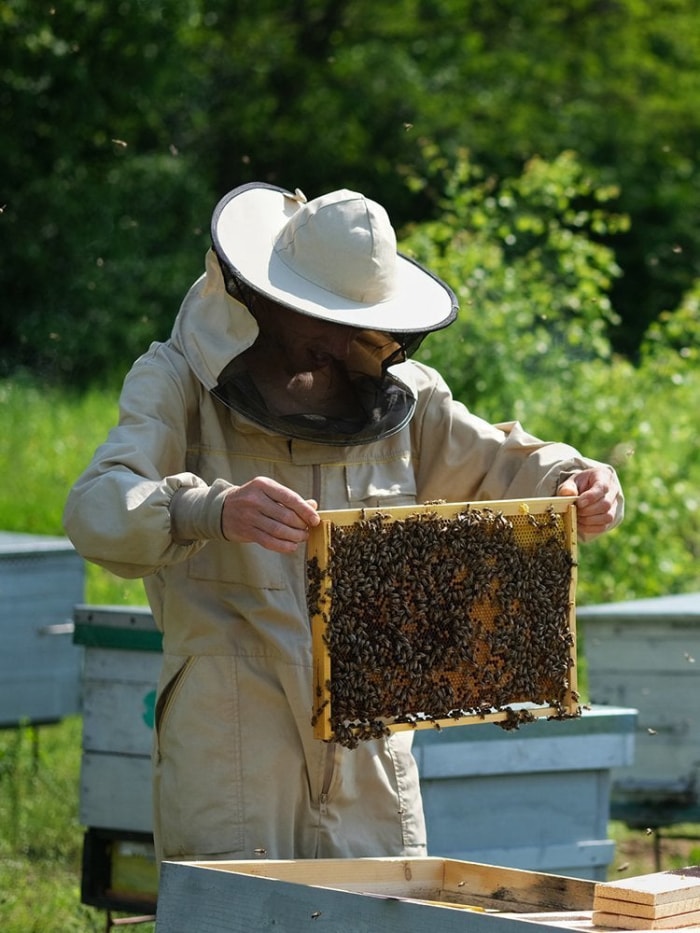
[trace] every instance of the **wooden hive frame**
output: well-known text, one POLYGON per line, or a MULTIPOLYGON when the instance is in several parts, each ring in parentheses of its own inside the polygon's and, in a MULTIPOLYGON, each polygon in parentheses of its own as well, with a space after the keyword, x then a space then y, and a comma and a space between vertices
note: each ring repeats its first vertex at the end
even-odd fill
POLYGON ((510 729, 539 717, 562 718, 580 715, 576 685, 575 601, 577 552, 574 496, 472 503, 442 503, 382 509, 320 511, 321 523, 311 530, 308 547, 309 609, 312 630, 314 707, 312 721, 316 738, 353 747, 360 741, 400 730, 493 722, 510 729))

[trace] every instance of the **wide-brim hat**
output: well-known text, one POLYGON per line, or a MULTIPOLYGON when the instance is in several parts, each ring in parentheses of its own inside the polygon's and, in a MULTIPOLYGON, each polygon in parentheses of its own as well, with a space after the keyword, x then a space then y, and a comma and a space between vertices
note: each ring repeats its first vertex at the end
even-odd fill
POLYGON ((397 251, 395 233, 384 207, 356 192, 342 189, 307 202, 303 194, 263 183, 250 183, 230 191, 216 206, 212 220, 212 238, 215 251, 234 275, 256 291, 298 312, 350 326, 393 333, 423 333, 448 326, 457 314, 457 301, 453 292, 444 282, 413 260, 397 251))

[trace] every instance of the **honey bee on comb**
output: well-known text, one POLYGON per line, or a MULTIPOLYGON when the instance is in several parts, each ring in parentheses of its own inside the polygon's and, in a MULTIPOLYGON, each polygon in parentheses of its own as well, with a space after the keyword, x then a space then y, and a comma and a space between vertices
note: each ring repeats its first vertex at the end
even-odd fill
POLYGON ((576 577, 575 513, 570 499, 519 502, 437 504, 393 509, 320 513, 322 521, 310 538, 307 595, 314 641, 315 707, 311 714, 316 736, 350 747, 399 729, 432 728, 489 721, 511 730, 540 716, 563 718, 580 714, 576 684, 574 601, 576 577))

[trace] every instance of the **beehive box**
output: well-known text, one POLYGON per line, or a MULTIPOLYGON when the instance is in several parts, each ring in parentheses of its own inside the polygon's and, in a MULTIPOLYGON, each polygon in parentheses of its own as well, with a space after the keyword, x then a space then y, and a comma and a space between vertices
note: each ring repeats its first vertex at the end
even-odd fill
POLYGON ((0 727, 10 727, 25 723, 37 724, 54 722, 79 711, 82 652, 71 643, 73 605, 84 598, 84 563, 67 538, 0 531, 0 722, 0 727))
POLYGON ((578 610, 578 622, 582 629, 587 663, 589 690, 592 701, 598 704, 625 705, 638 709, 635 763, 613 770, 612 809, 614 817, 643 828, 700 821, 700 620, 700 593, 694 593, 584 607, 578 610))
MULTIPOLYGON (((157 933, 248 933, 252 930, 282 929, 285 933, 305 933, 317 929, 343 933, 458 933, 549 933, 554 929, 589 931, 596 929, 622 929, 614 926, 597 927, 594 922, 595 883, 587 881, 440 858, 374 858, 308 861, 163 862, 157 914, 157 933)), ((652 875, 629 880, 643 890, 652 875)), ((698 930, 697 925, 666 929, 698 930)))
POLYGON ((423 730, 415 735, 413 750, 419 769, 427 830, 428 852, 432 855, 604 881, 615 854, 615 843, 608 837, 611 768, 629 765, 633 762, 636 714, 633 710, 609 707, 584 708, 580 717, 549 723, 541 719, 518 731, 505 731, 494 726, 477 729, 423 730))
POLYGON ((122 607, 77 605, 74 610, 75 642, 85 648, 83 680, 83 726, 79 810, 81 823, 89 827, 150 833, 152 828, 150 762, 156 689, 161 662, 161 635, 156 627, 150 610, 144 607, 122 607))
POLYGON ((312 620, 315 706, 313 720, 316 737, 349 745, 396 730, 431 728, 490 721, 512 728, 538 717, 577 716, 575 615, 576 559, 575 498, 555 498, 474 503, 447 503, 384 509, 325 511, 309 539, 309 608, 312 620))
POLYGON ((216 933, 248 933, 252 930, 281 929, 288 933, 305 933, 317 929, 343 933, 367 931, 378 933, 454 933, 458 931, 504 933, 550 931, 552 925, 573 929, 590 928, 594 886, 591 882, 439 858, 372 858, 315 861, 167 862, 162 865, 157 918, 158 933, 190 933, 193 929, 216 933))

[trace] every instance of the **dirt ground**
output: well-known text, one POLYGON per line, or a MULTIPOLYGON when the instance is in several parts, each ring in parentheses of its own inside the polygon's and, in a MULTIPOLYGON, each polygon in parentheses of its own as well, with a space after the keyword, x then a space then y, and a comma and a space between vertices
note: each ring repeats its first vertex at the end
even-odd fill
POLYGON ((687 867, 691 865, 700 865, 700 825, 682 826, 660 831, 642 830, 631 830, 620 824, 612 824, 610 836, 616 840, 616 853, 608 871, 608 881, 666 870, 687 867))

